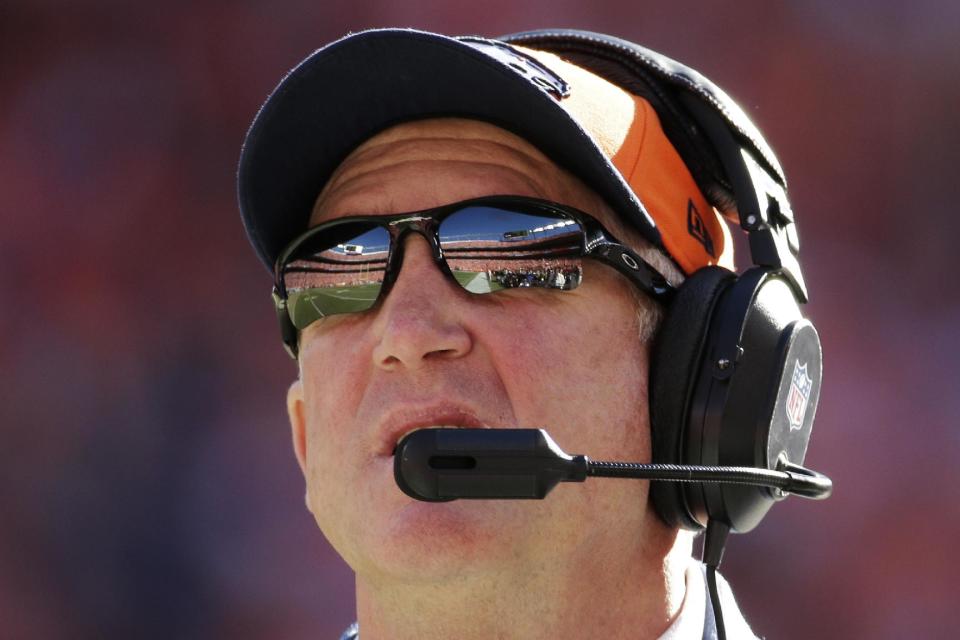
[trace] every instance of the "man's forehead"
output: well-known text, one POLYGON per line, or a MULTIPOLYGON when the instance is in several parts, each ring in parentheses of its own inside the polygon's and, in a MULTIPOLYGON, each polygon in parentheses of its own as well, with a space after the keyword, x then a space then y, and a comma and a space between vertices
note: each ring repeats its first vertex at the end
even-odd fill
POLYGON ((513 166, 519 171, 539 171, 551 163, 547 157, 526 140, 504 129, 482 121, 457 118, 438 118, 402 123, 389 128, 373 136, 358 146, 339 164, 321 191, 321 196, 358 174, 404 163, 432 159, 438 162, 496 162, 513 166))
POLYGON ((427 208, 473 197, 500 194, 525 195, 549 199, 587 209, 603 218, 610 212, 600 198, 577 178, 559 166, 528 141, 504 129, 483 121, 453 118, 440 118, 403 123, 387 129, 362 143, 341 162, 317 198, 311 217, 311 224, 340 215, 390 213, 427 208))

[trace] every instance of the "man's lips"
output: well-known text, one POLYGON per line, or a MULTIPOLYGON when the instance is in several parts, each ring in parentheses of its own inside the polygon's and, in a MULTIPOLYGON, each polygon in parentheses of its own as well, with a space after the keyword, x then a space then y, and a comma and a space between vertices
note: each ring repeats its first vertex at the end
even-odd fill
POLYGON ((389 412, 377 429, 377 444, 375 454, 382 456, 392 456, 399 440, 409 433, 421 428, 454 427, 485 428, 490 427, 471 410, 464 407, 447 405, 430 407, 407 407, 389 412))

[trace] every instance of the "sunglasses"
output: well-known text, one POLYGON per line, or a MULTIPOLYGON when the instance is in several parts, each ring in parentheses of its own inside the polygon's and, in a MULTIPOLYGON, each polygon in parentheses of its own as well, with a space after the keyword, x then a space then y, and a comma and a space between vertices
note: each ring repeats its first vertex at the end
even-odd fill
POLYGON ((640 290, 663 302, 675 291, 664 277, 632 250, 617 240, 594 218, 574 208, 534 198, 515 196, 490 196, 411 213, 343 217, 313 227, 292 241, 281 253, 275 265, 274 299, 284 332, 284 341, 295 356, 297 333, 326 316, 367 311, 388 294, 401 269, 406 234, 420 233, 429 242, 437 267, 466 291, 476 294, 493 293, 504 289, 539 288, 565 291, 577 288, 583 280, 582 260, 587 257, 608 265, 625 275, 640 290))

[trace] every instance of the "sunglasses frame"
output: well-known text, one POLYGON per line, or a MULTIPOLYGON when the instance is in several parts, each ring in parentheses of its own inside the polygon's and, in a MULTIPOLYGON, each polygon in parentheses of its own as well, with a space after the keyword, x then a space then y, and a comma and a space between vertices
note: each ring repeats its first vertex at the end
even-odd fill
POLYGON ((587 213, 566 205, 527 196, 498 195, 470 199, 423 210, 396 214, 347 216, 328 221, 309 229, 292 240, 279 255, 274 267, 274 285, 272 295, 286 350, 296 360, 298 351, 299 332, 293 324, 287 308, 287 292, 283 278, 285 266, 305 243, 329 229, 346 223, 369 222, 386 229, 390 239, 383 280, 376 299, 370 308, 374 307, 388 294, 402 267, 405 237, 410 233, 417 233, 428 241, 434 262, 447 277, 454 277, 444 257, 439 235, 439 227, 446 218, 456 212, 469 207, 483 206, 521 213, 559 217, 573 220, 580 225, 583 245, 581 257, 594 259, 613 268, 626 277, 638 289, 658 301, 668 305, 676 290, 666 278, 636 252, 618 240, 598 221, 587 213))

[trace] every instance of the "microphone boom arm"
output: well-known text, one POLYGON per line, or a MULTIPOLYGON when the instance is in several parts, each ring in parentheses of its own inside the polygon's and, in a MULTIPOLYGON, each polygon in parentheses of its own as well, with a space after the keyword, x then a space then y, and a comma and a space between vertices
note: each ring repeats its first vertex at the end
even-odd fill
POLYGON ((399 442, 395 451, 394 473, 397 484, 408 495, 422 501, 446 501, 456 499, 542 499, 560 482, 583 482, 588 477, 634 478, 658 481, 701 482, 762 486, 812 499, 828 498, 832 489, 832 481, 824 475, 800 466, 781 461, 776 469, 593 461, 582 455, 571 456, 564 453, 543 429, 489 429, 439 428, 418 430, 409 434, 399 442))
POLYGON ((752 467, 655 464, 603 461, 593 461, 583 456, 574 456, 585 458, 587 466, 586 476, 599 477, 630 478, 664 481, 721 483, 763 486, 778 489, 786 493, 817 500, 828 498, 832 490, 832 481, 826 476, 798 465, 784 464, 777 470, 764 469, 752 467))

